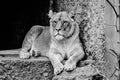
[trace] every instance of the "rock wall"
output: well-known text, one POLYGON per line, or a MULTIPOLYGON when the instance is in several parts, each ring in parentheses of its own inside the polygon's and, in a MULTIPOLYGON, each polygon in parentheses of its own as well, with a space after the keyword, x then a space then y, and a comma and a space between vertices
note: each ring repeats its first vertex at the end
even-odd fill
POLYGON ((119 56, 120 54, 120 43, 117 42, 120 42, 120 24, 119 26, 120 22, 120 20, 119 22, 120 17, 117 17, 117 15, 120 15, 119 13, 119 9, 118 4, 119 6, 119 0, 107 0, 110 1, 113 6, 115 9, 115 11, 114 10, 111 6, 106 0, 105 5, 105 17, 104 15, 105 19, 105 26, 106 26, 104 30, 105 30, 106 38, 106 45, 107 43, 106 47, 109 49, 110 49, 114 50, 117 54, 118 53, 119 56), (114 12, 116 11, 116 13, 114 12))

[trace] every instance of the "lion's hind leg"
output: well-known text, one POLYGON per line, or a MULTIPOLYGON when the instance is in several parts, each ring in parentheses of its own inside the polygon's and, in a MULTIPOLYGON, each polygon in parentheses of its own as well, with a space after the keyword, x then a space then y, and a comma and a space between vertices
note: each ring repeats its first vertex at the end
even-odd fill
POLYGON ((31 57, 34 49, 34 42, 37 37, 42 33, 43 27, 41 26, 33 26, 30 30, 25 37, 24 42, 23 40, 22 48, 19 55, 20 58, 27 58, 31 57))

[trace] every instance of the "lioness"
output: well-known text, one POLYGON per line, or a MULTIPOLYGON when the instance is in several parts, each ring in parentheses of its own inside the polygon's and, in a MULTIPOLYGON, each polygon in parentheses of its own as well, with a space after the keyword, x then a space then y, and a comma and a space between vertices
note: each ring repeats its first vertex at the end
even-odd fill
POLYGON ((67 71, 72 70, 75 68, 76 68, 76 64, 78 61, 79 60, 83 58, 84 54, 84 52, 81 45, 79 38, 79 27, 76 22, 72 17, 73 17, 72 13, 69 13, 65 11, 60 12, 56 13, 54 13, 51 11, 49 12, 50 22, 50 27, 36 26, 32 27, 32 28, 28 33, 25 38, 24 42, 23 43, 22 49, 20 53, 20 58, 28 58, 33 55, 34 52, 35 54, 36 55, 41 54, 43 56, 47 56, 50 60, 53 66, 54 70, 54 74, 56 75, 60 73, 63 69, 67 71), (63 65, 62 61, 65 59, 67 59, 65 63, 63 65))

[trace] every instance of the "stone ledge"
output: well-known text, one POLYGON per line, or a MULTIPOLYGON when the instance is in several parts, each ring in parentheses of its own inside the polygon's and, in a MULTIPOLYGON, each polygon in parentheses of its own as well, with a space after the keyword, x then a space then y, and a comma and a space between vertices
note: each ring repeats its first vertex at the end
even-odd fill
POLYGON ((21 59, 18 57, 0 57, 0 80, 50 80, 52 79, 54 75, 53 74, 53 68, 49 60, 50 59, 44 58, 46 57, 41 57, 34 59, 35 58, 29 59, 21 59))
MULTIPOLYGON (((111 80, 116 80, 118 79, 115 79, 118 76, 114 76, 115 71, 117 71, 116 68, 118 67, 116 67, 118 63, 117 56, 112 53, 111 51, 107 51, 105 57, 106 62, 105 66, 104 66, 98 70, 97 65, 95 67, 90 64, 94 63, 94 60, 90 61, 92 60, 81 61, 77 68, 71 72, 68 72, 64 71, 60 74, 56 76, 54 76, 53 71, 54 71, 52 66, 51 63, 48 58, 44 57, 35 58, 27 59, 20 59, 18 56, 18 51, 10 50, 0 51, 0 80, 90 80, 88 79, 92 80, 92 77, 90 76, 99 76, 95 78, 98 78, 102 76, 97 74, 99 74, 99 70, 101 73, 102 71, 103 77, 105 76, 111 80), (110 79, 110 77, 111 73, 113 77, 111 78, 110 79), (88 63, 91 65, 86 65, 86 63, 88 63), (116 77, 113 79, 112 78, 114 77, 116 77), (14 53, 11 53, 12 52, 14 53)), ((99 64, 98 66, 100 67, 99 64)))
MULTIPOLYGON (((62 80, 60 79, 65 80, 70 80, 75 78, 75 80, 80 80, 78 79, 84 78, 84 76, 86 73, 87 67, 91 72, 92 72, 92 69, 89 69, 90 67, 91 66, 87 66, 82 68, 78 68, 73 71, 74 72, 69 72, 63 71, 62 74, 58 75, 59 76, 54 76, 53 71, 54 71, 52 66, 48 58, 44 57, 35 58, 27 59, 20 59, 19 56, 19 50, 3 50, 5 51, 0 51, 0 80, 62 80), (80 76, 81 75, 83 76, 80 76), (69 77, 70 76, 72 77, 69 77), (81 78, 78 78, 79 77, 81 78)), ((88 75, 92 74, 91 73, 89 74, 88 75)))

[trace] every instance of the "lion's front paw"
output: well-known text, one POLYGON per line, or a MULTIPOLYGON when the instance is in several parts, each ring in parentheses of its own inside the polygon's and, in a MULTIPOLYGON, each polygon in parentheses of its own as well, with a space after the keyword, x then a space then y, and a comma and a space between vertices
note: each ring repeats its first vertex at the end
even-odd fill
POLYGON ((29 52, 25 52, 21 51, 19 55, 20 58, 26 59, 30 57, 30 53, 29 52))
POLYGON ((70 71, 76 68, 76 63, 72 63, 66 62, 64 66, 64 70, 69 71, 70 71))
POLYGON ((63 69, 64 67, 62 63, 57 63, 59 64, 55 64, 54 69, 54 74, 56 75, 60 73, 63 69))

